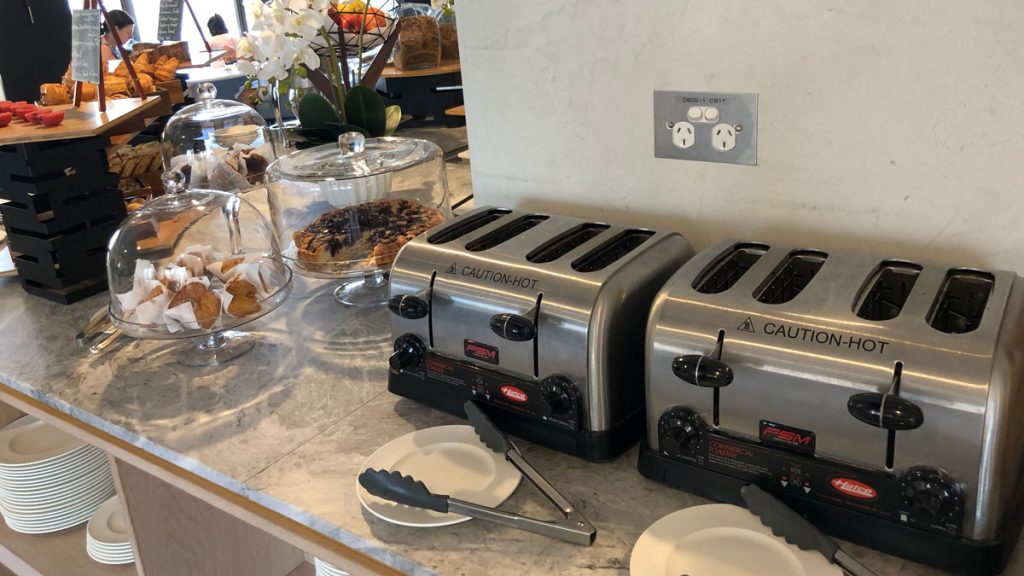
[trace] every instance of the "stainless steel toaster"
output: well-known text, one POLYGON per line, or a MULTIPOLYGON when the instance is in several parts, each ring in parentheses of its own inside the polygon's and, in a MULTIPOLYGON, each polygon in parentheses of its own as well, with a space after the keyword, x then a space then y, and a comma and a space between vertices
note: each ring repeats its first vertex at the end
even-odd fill
POLYGON ((466 214, 411 241, 399 253, 390 272, 390 302, 395 351, 390 360, 389 391, 462 417, 465 401, 475 399, 502 429, 537 443, 591 460, 607 460, 633 445, 644 434, 643 356, 646 319, 654 296, 667 279, 694 251, 680 234, 486 206, 466 214))
POLYGON ((1019 381, 1024 373, 1024 289, 1015 273, 959 268, 753 242, 728 241, 697 255, 680 268, 656 298, 648 325, 646 393, 648 423, 638 468, 646 476, 711 498, 740 503, 739 487, 753 482, 771 491, 829 532, 898 555, 961 573, 995 574, 1016 542, 1020 525, 1024 399, 1019 381))

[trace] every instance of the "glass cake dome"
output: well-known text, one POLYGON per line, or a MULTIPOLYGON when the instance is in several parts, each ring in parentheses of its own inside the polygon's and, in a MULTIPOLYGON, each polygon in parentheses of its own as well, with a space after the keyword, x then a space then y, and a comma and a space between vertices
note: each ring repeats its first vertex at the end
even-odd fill
POLYGON ((203 83, 197 87, 197 103, 185 107, 170 118, 163 132, 161 150, 165 170, 179 170, 185 175, 187 187, 193 189, 207 189, 234 192, 244 192, 263 185, 265 169, 277 158, 266 122, 256 110, 237 101, 216 99, 217 91, 212 83, 203 83))
POLYGON ((356 305, 384 304, 387 296, 387 273, 401 247, 420 234, 450 218, 449 197, 442 151, 436 144, 422 140, 392 137, 366 139, 360 133, 350 132, 340 136, 338 145, 329 144, 295 152, 276 161, 267 171, 267 184, 272 221, 285 260, 297 274, 313 277, 347 279, 334 293, 339 302, 356 305))
POLYGON ((233 329, 263 316, 278 307, 288 296, 292 288, 291 271, 284 263, 270 224, 252 204, 232 193, 208 190, 185 190, 185 175, 176 171, 164 173, 163 179, 166 194, 144 205, 125 220, 110 240, 107 264, 111 298, 109 312, 115 326, 128 336, 145 339, 169 339, 196 338, 196 346, 181 352, 178 360, 187 365, 203 366, 221 363, 247 352, 255 344, 252 336, 233 329))

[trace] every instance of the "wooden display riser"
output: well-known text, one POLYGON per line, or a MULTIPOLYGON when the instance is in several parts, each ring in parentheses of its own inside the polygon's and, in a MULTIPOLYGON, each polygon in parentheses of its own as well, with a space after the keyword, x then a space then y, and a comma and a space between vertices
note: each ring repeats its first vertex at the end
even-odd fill
POLYGON ((440 66, 427 69, 402 71, 389 64, 384 70, 377 84, 377 90, 383 94, 390 104, 401 106, 403 115, 412 115, 412 120, 403 121, 402 127, 407 128, 434 125, 443 125, 449 127, 457 127, 465 125, 465 118, 446 114, 447 110, 463 104, 461 69, 459 62, 442 62, 440 66))

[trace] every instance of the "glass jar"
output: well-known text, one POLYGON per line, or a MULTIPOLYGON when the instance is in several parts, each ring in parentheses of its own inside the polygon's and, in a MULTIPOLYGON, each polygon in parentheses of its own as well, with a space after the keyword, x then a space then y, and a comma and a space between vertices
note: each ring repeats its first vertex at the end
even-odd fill
POLYGON ((399 38, 394 48, 393 59, 395 67, 400 70, 409 70, 429 68, 438 66, 441 59, 441 43, 438 23, 430 6, 422 4, 402 4, 397 12, 401 26, 399 33, 399 38))
POLYGON ((442 150, 437 145, 424 140, 390 137, 367 139, 357 132, 342 134, 337 145, 329 144, 295 152, 276 161, 267 171, 269 202, 274 229, 285 260, 297 274, 311 277, 353 279, 343 284, 335 294, 340 302, 359 305, 381 304, 386 301, 386 274, 400 249, 414 237, 450 218, 449 196, 442 150))
POLYGON ((185 190, 185 176, 176 171, 164 174, 165 195, 147 203, 129 216, 111 238, 107 260, 109 288, 111 294, 110 315, 116 327, 129 336, 145 339, 197 338, 197 345, 178 357, 182 363, 195 366, 217 364, 246 352, 253 346, 252 336, 231 330, 261 317, 279 306, 291 291, 291 272, 284 262, 271 226, 256 207, 234 193, 208 190, 185 190))
POLYGON ((276 153, 266 122, 255 109, 236 101, 216 99, 217 91, 212 83, 202 83, 197 90, 197 103, 184 107, 168 121, 162 136, 162 151, 164 170, 180 170, 185 176, 188 188, 217 190, 231 192, 245 192, 262 186, 266 169, 276 158, 276 153))
POLYGON ((441 49, 441 57, 442 61, 457 61, 460 59, 459 54, 458 35, 456 19, 456 13, 450 9, 443 9, 438 11, 437 16, 441 49))

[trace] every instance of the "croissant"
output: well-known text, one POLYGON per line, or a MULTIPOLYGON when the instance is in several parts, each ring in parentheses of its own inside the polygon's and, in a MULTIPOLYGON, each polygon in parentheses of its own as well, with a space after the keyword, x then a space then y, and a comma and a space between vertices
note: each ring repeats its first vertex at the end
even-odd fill
POLYGON ((169 57, 165 59, 161 58, 162 63, 157 66, 153 74, 158 81, 168 81, 173 80, 179 65, 179 60, 173 57, 169 57))
MULTIPOLYGON (((155 91, 154 81, 152 77, 148 74, 140 72, 137 76, 142 87, 143 91, 142 95, 151 93, 155 91)), ((134 83, 130 85, 134 90, 134 83)))
POLYGON ((126 78, 130 77, 125 60, 121 60, 115 69, 112 74, 119 77, 126 78))
POLYGON ((154 67, 150 58, 150 54, 148 51, 142 53, 134 62, 134 66, 137 72, 153 75, 154 67))
POLYGON ((70 103, 70 97, 68 92, 63 84, 53 83, 45 83, 40 86, 40 101, 43 106, 51 106, 70 103))

